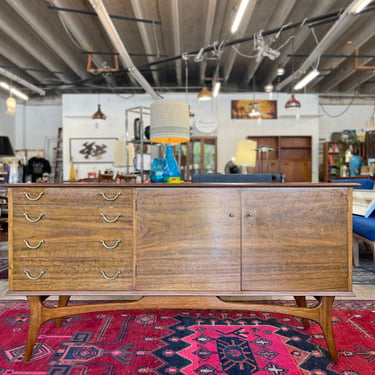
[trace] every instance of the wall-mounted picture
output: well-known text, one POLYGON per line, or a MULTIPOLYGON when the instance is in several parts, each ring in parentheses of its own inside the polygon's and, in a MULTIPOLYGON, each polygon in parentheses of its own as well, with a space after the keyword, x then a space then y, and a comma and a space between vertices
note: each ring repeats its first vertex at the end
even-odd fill
POLYGON ((114 148, 115 142, 119 139, 115 138, 70 138, 70 158, 76 163, 113 163, 114 159, 114 148))
POLYGON ((277 100, 231 100, 231 118, 234 119, 277 119, 277 100))

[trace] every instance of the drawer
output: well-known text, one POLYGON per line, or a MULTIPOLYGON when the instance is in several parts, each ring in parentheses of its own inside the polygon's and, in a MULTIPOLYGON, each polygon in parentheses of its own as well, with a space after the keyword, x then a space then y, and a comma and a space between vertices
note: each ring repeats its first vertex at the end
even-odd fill
POLYGON ((10 189, 9 199, 17 204, 28 205, 48 205, 50 204, 64 206, 69 206, 98 205, 105 206, 118 205, 130 207, 133 207, 134 188, 114 187, 92 188, 83 187, 81 188, 31 188, 24 188, 10 189))
POLYGON ((133 289, 133 267, 132 263, 124 260, 118 261, 74 259, 71 261, 43 258, 37 260, 15 259, 10 267, 9 286, 9 291, 35 291, 47 293, 57 291, 124 291, 133 289))
POLYGON ((75 258, 99 258, 108 259, 127 258, 132 257, 133 251, 133 232, 131 228, 122 230, 107 230, 103 229, 95 230, 81 230, 73 227, 73 229, 64 231, 57 229, 45 230, 47 229, 35 230, 18 230, 13 236, 13 257, 18 258, 41 258, 45 257, 64 258, 68 259, 75 258))
POLYGON ((41 229, 59 228, 61 230, 67 230, 72 228, 81 229, 110 229, 131 228, 133 224, 133 212, 132 208, 120 207, 73 207, 65 207, 53 205, 49 206, 43 205, 36 206, 18 205, 13 207, 13 223, 15 228, 20 229, 26 228, 41 229))

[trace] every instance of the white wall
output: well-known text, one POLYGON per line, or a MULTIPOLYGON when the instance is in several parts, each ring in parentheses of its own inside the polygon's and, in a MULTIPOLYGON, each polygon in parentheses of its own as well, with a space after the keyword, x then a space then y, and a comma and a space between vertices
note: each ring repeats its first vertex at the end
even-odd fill
MULTIPOLYGON (((164 95, 165 99, 187 101, 196 118, 208 115, 214 115, 218 121, 217 131, 210 135, 218 135, 218 171, 223 173, 225 165, 234 155, 238 140, 242 139, 250 135, 311 135, 313 142, 313 153, 312 180, 317 182, 318 170, 319 112, 318 107, 318 97, 314 95, 304 95, 298 98, 301 102, 301 115, 299 120, 284 109, 285 102, 289 99, 289 95, 279 94, 272 98, 278 102, 278 120, 262 120, 260 125, 256 120, 237 120, 231 119, 231 100, 238 99, 252 99, 252 94, 246 93, 244 94, 221 94, 214 102, 198 102, 195 94, 170 94, 164 95)), ((64 180, 69 177, 69 139, 87 137, 93 138, 102 137, 117 137, 124 140, 125 132, 125 109, 141 106, 149 107, 152 101, 149 95, 136 95, 126 99, 126 96, 108 95, 82 95, 64 95, 63 100, 64 155, 64 180), (99 100, 102 110, 107 116, 107 121, 91 120, 91 115, 95 112, 99 100)), ((113 168, 110 164, 89 165, 85 164, 78 164, 79 178, 86 177, 88 172, 113 168)), ((256 99, 268 99, 268 94, 256 93, 256 99)), ((129 122, 129 136, 132 137, 132 118, 129 122)), ((193 125, 193 134, 199 134, 196 130, 193 125)))
POLYGON ((331 133, 335 132, 339 132, 346 129, 355 129, 358 134, 363 134, 368 128, 368 123, 371 118, 373 118, 375 107, 375 99, 372 105, 324 105, 320 106, 320 110, 321 116, 319 122, 319 136, 321 140, 327 141, 331 140, 331 133))
POLYGON ((0 98, 0 135, 9 137, 12 144, 13 148, 15 148, 16 136, 16 116, 12 116, 8 115, 5 114, 6 110, 6 99, 0 98))
MULTIPOLYGON (((290 96, 286 94, 277 94, 272 98, 278 102, 278 120, 262 120, 260 125, 254 120, 236 120, 230 118, 231 100, 242 99, 252 99, 252 93, 234 94, 227 94, 221 93, 214 102, 198 102, 195 94, 164 94, 165 99, 188 101, 195 118, 207 115, 214 115, 218 121, 218 130, 213 134, 218 136, 218 170, 223 173, 225 164, 233 157, 238 140, 250 135, 311 135, 313 142, 313 152, 312 181, 317 181, 319 158, 319 141, 329 140, 332 132, 337 132, 347 129, 353 129, 360 130, 367 127, 368 121, 373 114, 374 108, 373 103, 366 105, 326 105, 319 107, 318 96, 298 94, 298 99, 301 103, 301 118, 298 120, 284 109, 284 105, 290 96), (339 117, 331 117, 326 114, 323 109, 330 115, 339 117)), ((69 139, 83 137, 115 137, 124 140, 125 132, 125 110, 137 106, 150 106, 152 99, 147 95, 101 95, 73 94, 63 96, 62 104, 55 103, 46 105, 42 102, 35 105, 29 103, 25 105, 17 104, 17 114, 13 116, 5 115, 6 107, 5 102, 6 98, 0 98, 0 135, 6 135, 10 137, 14 149, 43 149, 47 137, 56 137, 58 128, 64 126, 64 179, 68 179, 69 173, 69 139), (93 121, 90 116, 97 110, 98 99, 101 102, 103 112, 109 117, 105 122, 93 121)), ((80 178, 86 177, 88 171, 111 168, 113 165, 85 165, 78 165, 80 178)), ((264 93, 256 93, 256 99, 269 99, 268 95, 264 93)), ((132 137, 132 119, 129 128, 132 137)), ((194 136, 198 134, 197 130, 193 127, 194 136)))

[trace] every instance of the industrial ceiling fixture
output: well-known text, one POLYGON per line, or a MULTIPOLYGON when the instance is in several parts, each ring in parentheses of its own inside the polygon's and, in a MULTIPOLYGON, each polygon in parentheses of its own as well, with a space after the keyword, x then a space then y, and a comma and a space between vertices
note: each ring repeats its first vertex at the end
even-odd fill
POLYGON ((271 60, 274 60, 279 57, 280 53, 281 52, 270 47, 266 42, 262 34, 262 31, 260 31, 254 35, 254 49, 258 51, 256 58, 256 62, 260 62, 263 57, 267 57, 271 60))
POLYGON ((301 106, 300 102, 294 97, 296 96, 292 94, 290 99, 286 102, 285 107, 286 109, 290 110, 299 109, 301 106))
POLYGON ((231 28, 231 33, 235 33, 238 29, 245 12, 247 6, 249 2, 249 0, 241 0, 241 2, 236 14, 236 15, 231 28))
POLYGON ((10 95, 6 101, 7 110, 6 113, 8 115, 15 115, 16 113, 16 101, 14 97, 11 96, 10 95))
POLYGON ((12 87, 5 82, 0 82, 0 87, 4 88, 5 90, 9 91, 10 95, 14 95, 21 99, 26 101, 29 100, 28 96, 23 93, 17 89, 13 87, 12 87))
POLYGON ((281 66, 279 65, 278 69, 277 67, 276 75, 279 76, 283 76, 285 73, 285 69, 281 66))
POLYGON ((293 89, 295 90, 299 90, 303 88, 320 74, 320 73, 316 68, 311 71, 298 82, 297 83, 294 87, 293 89))
POLYGON ((213 89, 213 97, 217 97, 219 93, 221 86, 221 82, 216 81, 216 82, 213 89))
MULTIPOLYGON (((14 82, 16 82, 22 86, 23 86, 31 90, 36 92, 41 96, 45 96, 45 91, 28 82, 16 75, 12 73, 1 67, 0 68, 0 74, 8 78, 14 82)), ((27 96, 23 94, 27 99, 22 98, 20 98, 24 100, 28 100, 27 96)), ((13 94, 18 95, 14 93, 13 91, 13 94)))
POLYGON ((206 86, 203 86, 201 90, 198 95, 198 100, 201 101, 205 101, 212 100, 212 93, 208 90, 206 86))
POLYGON ((98 108, 96 112, 92 115, 92 119, 97 120, 106 120, 107 116, 101 111, 100 96, 99 94, 98 97, 98 108))
POLYGON ((270 83, 266 85, 265 84, 264 89, 266 93, 272 93, 274 89, 274 85, 273 87, 272 83, 270 83))
POLYGON ((98 108, 96 112, 93 114, 92 119, 102 120, 106 120, 107 116, 101 111, 101 106, 102 105, 98 104, 98 108))

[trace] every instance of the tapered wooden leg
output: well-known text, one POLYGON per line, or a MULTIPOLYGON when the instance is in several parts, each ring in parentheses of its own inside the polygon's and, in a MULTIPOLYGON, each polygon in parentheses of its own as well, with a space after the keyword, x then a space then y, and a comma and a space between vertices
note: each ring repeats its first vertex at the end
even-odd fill
POLYGON ((334 336, 332 318, 332 313, 334 298, 336 297, 320 297, 319 299, 321 303, 320 314, 318 322, 322 329, 327 346, 332 362, 336 363, 338 360, 334 336))
MULTIPOLYGON (((294 296, 294 298, 296 302, 299 307, 302 307, 306 308, 307 307, 306 298, 305 296, 294 296)), ((306 318, 302 318, 302 322, 304 327, 304 329, 308 329, 310 326, 310 324, 309 319, 306 318)))
POLYGON ((353 236, 352 251, 353 249, 353 265, 356 267, 360 266, 359 265, 359 239, 353 236))
POLYGON ((28 300, 30 309, 30 319, 27 340, 24 357, 23 361, 26 362, 30 360, 37 337, 40 328, 43 323, 42 316, 42 301, 48 297, 34 296, 27 296, 28 300))
MULTIPOLYGON (((68 303, 70 299, 70 296, 59 296, 58 305, 58 307, 63 307, 67 306, 68 303)), ((55 326, 57 327, 61 327, 62 323, 63 317, 59 317, 61 318, 56 318, 56 322, 55 326)))

